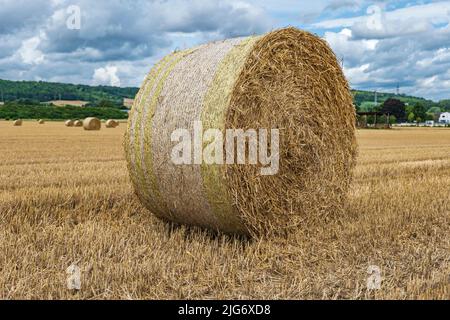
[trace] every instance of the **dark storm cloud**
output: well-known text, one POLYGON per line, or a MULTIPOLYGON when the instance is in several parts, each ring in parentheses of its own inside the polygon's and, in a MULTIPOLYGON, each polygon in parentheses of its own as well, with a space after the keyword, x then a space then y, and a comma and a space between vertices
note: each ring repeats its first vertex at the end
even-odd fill
POLYGON ((358 8, 359 4, 357 1, 349 0, 337 0, 333 1, 325 7, 325 10, 337 10, 345 8, 358 8))
POLYGON ((90 48, 98 50, 99 54, 95 57, 86 56, 87 61, 109 61, 125 59, 130 60, 152 56, 156 50, 172 45, 168 32, 189 33, 199 32, 203 33, 214 32, 219 37, 246 35, 265 31, 268 27, 261 18, 263 14, 249 6, 238 7, 226 2, 214 2, 206 1, 111 1, 105 2, 79 1, 82 25, 80 30, 70 30, 65 27, 67 16, 64 11, 54 15, 47 23, 45 30, 47 38, 41 45, 45 52, 70 53, 82 48, 90 48))
POLYGON ((32 31, 37 26, 41 25, 52 13, 52 8, 51 1, 39 0, 35 0, 31 1, 27 0, 16 0, 12 1, 6 0, 0 0, 0 35, 13 33, 24 29, 32 31))
POLYGON ((90 83, 95 70, 111 65, 118 66, 107 70, 118 70, 122 78, 129 79, 129 84, 137 85, 155 59, 179 46, 180 38, 190 46, 206 40, 212 40, 264 32, 270 28, 270 18, 257 6, 236 0, 224 1, 197 0, 193 1, 173 0, 162 1, 126 0, 97 1, 83 0, 54 0, 48 1, 0 0, 0 70, 0 77, 16 79, 49 79, 63 77, 65 73, 68 79, 75 79, 78 72, 78 82, 90 83), (81 14, 81 28, 73 31, 66 26, 71 13, 67 8, 72 5, 79 6, 81 14), (146 66, 137 75, 135 66, 146 66), (134 78, 129 74, 134 73, 134 78))
POLYGON ((264 17, 263 12, 255 7, 245 6, 238 6, 225 2, 203 1, 194 1, 192 5, 186 10, 176 19, 169 19, 163 23, 162 27, 167 31, 188 33, 197 32, 216 32, 225 37, 231 37, 247 35, 254 33, 260 33, 265 31, 269 28, 269 24, 265 21, 260 19, 264 17))

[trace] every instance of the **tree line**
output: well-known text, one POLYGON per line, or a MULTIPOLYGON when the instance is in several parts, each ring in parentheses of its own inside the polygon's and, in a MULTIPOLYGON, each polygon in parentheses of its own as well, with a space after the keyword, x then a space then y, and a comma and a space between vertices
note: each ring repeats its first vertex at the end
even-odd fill
MULTIPOLYGON (((446 99, 436 102, 422 98, 418 97, 409 96, 402 94, 398 95, 390 93, 377 93, 377 97, 378 103, 382 104, 389 99, 394 99, 402 101, 405 105, 407 115, 411 112, 410 108, 412 108, 417 105, 419 105, 426 109, 426 113, 433 114, 437 114, 441 112, 450 111, 450 99, 446 99)), ((354 103, 357 107, 358 111, 377 111, 374 109, 380 105, 375 103, 375 93, 366 91, 353 90, 354 103)))
POLYGON ((19 119, 36 119, 55 120, 78 119, 82 119, 88 117, 95 117, 103 119, 125 119, 129 116, 127 110, 123 110, 116 107, 79 107, 73 106, 59 107, 51 105, 19 104, 15 102, 10 102, 0 107, 0 119, 12 120, 19 119))
MULTIPOLYGON (((423 103, 417 102, 411 105, 410 104, 406 104, 402 101, 398 99, 393 98, 389 98, 381 104, 374 107, 371 111, 379 112, 389 114, 391 118, 391 123, 398 122, 423 122, 431 120, 436 121, 438 120, 440 112, 440 108, 434 112, 426 107, 423 103)), ((380 123, 385 123, 386 121, 385 117, 378 117, 377 122, 380 123)), ((372 116, 368 120, 368 122, 373 122, 372 116)), ((357 106, 357 111, 361 111, 357 106)))

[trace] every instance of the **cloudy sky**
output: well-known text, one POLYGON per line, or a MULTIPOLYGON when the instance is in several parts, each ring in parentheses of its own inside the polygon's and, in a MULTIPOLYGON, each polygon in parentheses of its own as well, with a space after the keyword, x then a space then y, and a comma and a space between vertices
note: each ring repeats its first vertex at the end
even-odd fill
POLYGON ((317 0, 309 1, 295 0, 189 0, 22 0, 0 0, 0 78, 14 80, 38 80, 90 84, 104 84, 120 86, 139 86, 146 73, 157 60, 174 49, 181 49, 212 40, 262 33, 285 26, 294 26, 311 31, 326 39, 343 63, 346 74, 353 88, 394 92, 399 83, 401 92, 438 100, 450 97, 450 1, 411 1, 317 0))

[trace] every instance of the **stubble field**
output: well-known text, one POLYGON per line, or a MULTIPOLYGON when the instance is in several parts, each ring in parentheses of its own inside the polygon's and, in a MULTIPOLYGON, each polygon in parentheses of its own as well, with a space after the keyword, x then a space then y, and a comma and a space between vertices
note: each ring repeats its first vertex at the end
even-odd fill
POLYGON ((344 216, 320 224, 308 222, 288 239, 269 239, 249 240, 171 225, 158 220, 145 210, 134 195, 128 176, 122 145, 125 123, 115 129, 87 132, 79 128, 65 128, 63 123, 55 122, 42 125, 26 121, 22 127, 13 127, 11 122, 0 121, 0 299, 192 299, 196 298, 269 299, 355 298, 450 299, 450 130, 425 128, 358 131, 359 155, 354 181, 344 216), (81 270, 81 291, 68 290, 66 268, 75 263, 81 270), (367 290, 368 266, 380 267, 381 285, 379 290, 367 290))

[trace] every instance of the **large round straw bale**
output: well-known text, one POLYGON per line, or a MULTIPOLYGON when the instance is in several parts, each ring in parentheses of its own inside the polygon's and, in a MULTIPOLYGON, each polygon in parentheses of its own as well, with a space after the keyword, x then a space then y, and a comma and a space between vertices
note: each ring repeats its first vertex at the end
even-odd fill
POLYGON ((45 124, 45 121, 41 119, 39 119, 38 122, 38 124, 45 124))
POLYGON ((15 126, 22 126, 22 120, 20 119, 18 119, 14 121, 13 124, 15 126))
POLYGON ((99 119, 94 117, 87 117, 83 122, 84 131, 85 130, 100 130, 101 128, 101 123, 99 119))
POLYGON ((69 120, 65 121, 65 126, 69 127, 73 127, 74 125, 74 121, 72 120, 69 120))
MULTIPOLYGON (((355 112, 348 84, 334 54, 325 41, 310 33, 293 28, 287 28, 260 36, 232 39, 206 44, 193 49, 175 52, 162 59, 151 71, 142 85, 132 108, 124 145, 132 182, 138 196, 147 208, 160 218, 178 223, 202 226, 227 232, 257 235, 292 231, 309 222, 340 214, 348 191, 357 151, 355 136, 355 112), (204 131, 215 127, 225 136, 225 129, 268 129, 268 142, 263 140, 258 147, 270 145, 269 151, 276 151, 276 137, 271 140, 270 129, 279 129, 279 171, 271 175, 263 175, 261 169, 268 166, 259 159, 258 164, 207 164, 204 160, 199 164, 174 164, 172 156, 173 149, 181 140, 172 143, 171 134, 177 129, 186 129, 192 134, 200 120, 204 131)), ((199 145, 205 152, 208 142, 199 145)), ((225 154, 225 147, 215 150, 225 154)), ((193 142, 194 155, 198 148, 193 142)))
POLYGON ((77 121, 74 121, 74 126, 77 127, 82 127, 83 126, 83 122, 79 120, 75 120, 77 121))
POLYGON ((110 119, 106 121, 106 128, 114 128, 118 126, 120 124, 117 121, 110 119))

